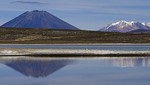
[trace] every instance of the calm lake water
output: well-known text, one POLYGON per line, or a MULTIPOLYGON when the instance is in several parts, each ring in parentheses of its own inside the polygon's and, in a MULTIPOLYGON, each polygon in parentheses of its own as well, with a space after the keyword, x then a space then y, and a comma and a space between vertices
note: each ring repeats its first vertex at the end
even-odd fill
MULTIPOLYGON (((0 84, 3 85, 150 85, 150 58, 149 56, 145 57, 143 56, 131 57, 108 57, 80 58, 74 57, 76 58, 62 58, 58 57, 54 58, 33 58, 25 56, 16 56, 18 57, 12 56, 6 56, 8 57, 1 56, 0 59, 0 84)), ((74 49, 79 50, 77 49, 96 50, 100 50, 98 51, 104 50, 123 51, 137 51, 135 52, 144 51, 150 51, 150 45, 0 45, 0 46, 1 51, 6 51, 1 53, 7 53, 6 49, 8 50, 8 53, 10 53, 9 48, 20 48, 25 49, 29 48, 34 49, 66 49, 70 49, 68 50, 74 49)))
POLYGON ((3 85, 149 85, 150 83, 150 58, 148 57, 114 57, 88 58, 26 58, 22 56, 13 58, 8 57, 4 57, 0 58, 0 84, 3 85))
POLYGON ((131 51, 129 50, 134 51, 150 51, 150 44, 144 44, 146 45, 142 44, 139 44, 135 45, 137 44, 133 45, 135 44, 127 45, 31 45, 33 44, 29 45, 24 45, 26 44, 21 45, 17 45, 13 44, 15 45, 0 45, 0 49, 5 48, 24 48, 39 49, 82 49, 97 50, 120 50, 131 51))

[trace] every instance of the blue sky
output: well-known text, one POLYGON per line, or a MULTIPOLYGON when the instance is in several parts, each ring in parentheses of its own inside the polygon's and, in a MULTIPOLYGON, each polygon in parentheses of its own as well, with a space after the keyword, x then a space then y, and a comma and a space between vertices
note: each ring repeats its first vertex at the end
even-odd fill
POLYGON ((0 7, 0 25, 1 25, 10 20, 21 14, 26 11, 37 10, 45 10, 56 16, 69 23, 81 29, 88 30, 97 30, 103 27, 108 24, 121 20, 133 21, 146 22, 150 22, 150 0, 1 0, 0 7))

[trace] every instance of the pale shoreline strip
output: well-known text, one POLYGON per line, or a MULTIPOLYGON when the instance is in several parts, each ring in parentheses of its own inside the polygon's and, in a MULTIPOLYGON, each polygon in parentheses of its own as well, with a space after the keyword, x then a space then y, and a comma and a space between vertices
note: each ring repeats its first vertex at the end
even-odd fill
POLYGON ((70 56, 120 56, 122 55, 127 56, 131 55, 136 56, 140 55, 140 56, 144 55, 142 56, 150 56, 150 51, 128 51, 112 50, 97 50, 81 49, 0 49, 0 56, 10 56, 8 55, 15 56, 15 55, 18 56, 24 55, 29 56, 67 56, 65 57, 70 56))

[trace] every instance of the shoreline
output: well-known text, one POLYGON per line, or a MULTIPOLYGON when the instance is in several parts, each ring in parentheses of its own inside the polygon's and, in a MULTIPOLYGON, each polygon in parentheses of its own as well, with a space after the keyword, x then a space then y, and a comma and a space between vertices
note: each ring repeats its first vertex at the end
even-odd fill
POLYGON ((66 43, 68 44, 0 44, 1 45, 150 45, 150 43, 68 43, 70 44, 66 43))
POLYGON ((150 45, 150 44, 146 44, 136 43, 137 44, 129 43, 104 43, 102 44, 0 44, 0 57, 5 56, 5 57, 12 56, 20 56, 37 57, 131 57, 129 56, 135 57, 140 56, 141 58, 141 56, 145 57, 145 56, 149 57, 150 55, 150 50, 118 50, 104 49, 106 50, 100 49, 78 49, 80 48, 76 49, 64 48, 39 48, 37 46, 44 45, 42 46, 47 45, 45 46, 49 45, 56 46, 62 45, 67 46, 71 45, 69 46, 81 46, 79 45, 84 46, 85 45, 94 46, 98 45, 103 46, 103 45, 110 46, 108 45, 113 46, 113 45, 116 46, 121 46, 123 47, 127 45, 130 47, 131 44, 131 46, 138 45, 136 46, 140 45, 138 46, 146 45, 150 45), (28 48, 29 47, 31 46, 35 46, 38 48, 28 48), (21 46, 27 46, 27 48, 24 48, 18 46, 21 46), (17 48, 14 47, 17 46, 19 47, 17 48))
POLYGON ((83 58, 81 57, 85 58, 83 57, 88 58, 103 57, 150 57, 150 53, 148 54, 142 54, 138 53, 140 54, 34 54, 20 55, 0 55, 0 57, 17 57, 22 56, 19 58, 23 58, 24 55, 24 59, 26 57, 30 57, 33 58, 31 57, 36 58, 64 58, 62 57, 71 58, 71 57, 78 58, 83 58))
POLYGON ((38 49, 34 48, 36 49, 22 48, 3 48, 5 49, 0 49, 0 56, 38 56, 36 57, 41 56, 47 56, 54 57, 59 56, 66 57, 81 56, 81 57, 83 56, 87 57, 85 56, 96 56, 94 57, 99 56, 99 57, 102 56, 150 56, 150 52, 148 49, 147 51, 145 50, 137 51, 139 50, 132 50, 134 51, 130 50, 129 51, 127 50, 128 51, 124 50, 104 50, 88 49, 38 49))

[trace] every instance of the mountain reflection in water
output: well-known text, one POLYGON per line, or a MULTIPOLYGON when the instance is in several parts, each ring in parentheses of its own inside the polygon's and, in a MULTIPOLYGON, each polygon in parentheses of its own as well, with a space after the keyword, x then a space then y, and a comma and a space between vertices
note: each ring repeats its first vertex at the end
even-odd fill
MULTIPOLYGON (((41 58, 43 59, 35 58, 15 58, 9 59, 9 58, 4 61, 8 60, 7 61, 7 62, 2 61, 2 58, 0 62, 1 63, 2 63, 8 66, 25 75, 25 76, 29 76, 37 78, 40 77, 46 77, 51 74, 59 70, 67 65, 71 64, 75 61, 85 62, 86 60, 87 59, 91 59, 93 58, 81 58, 83 59, 77 58, 70 59, 66 58, 41 58)), ((148 57, 100 57, 102 58, 97 58, 97 61, 101 62, 102 60, 105 64, 110 65, 112 65, 114 67, 125 67, 123 68, 128 67, 150 67, 150 58, 148 57)), ((74 63, 75 64, 78 62, 74 63)))
POLYGON ((46 77, 51 74, 55 72, 69 64, 71 64, 72 61, 70 60, 65 60, 61 59, 63 60, 55 59, 29 59, 25 58, 21 59, 20 58, 18 59, 14 59, 10 61, 12 62, 6 63, 4 64, 6 65, 25 75, 25 76, 29 76, 37 78, 40 77, 46 77))
POLYGON ((23 57, 21 56, 15 57, 9 56, 11 57, 0 57, 0 81, 1 85, 51 85, 101 85, 149 85, 150 83, 150 57, 101 57, 95 58, 91 57, 85 58, 86 57, 80 58, 75 57, 73 58, 68 58, 57 57, 53 58, 31 57, 23 57))
POLYGON ((150 58, 148 57, 124 57, 118 58, 120 57, 116 57, 114 58, 110 58, 106 59, 106 63, 111 64, 116 67, 125 67, 123 68, 128 67, 150 67, 150 58))

